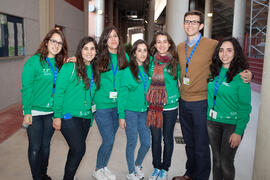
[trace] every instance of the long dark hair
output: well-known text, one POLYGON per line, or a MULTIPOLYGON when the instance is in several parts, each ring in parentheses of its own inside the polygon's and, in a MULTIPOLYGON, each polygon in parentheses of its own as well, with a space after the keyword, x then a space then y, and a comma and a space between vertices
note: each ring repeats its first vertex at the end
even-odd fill
POLYGON ((138 75, 139 69, 138 64, 136 60, 136 56, 135 56, 138 45, 143 44, 145 44, 147 48, 147 55, 146 60, 142 63, 143 65, 144 70, 147 74, 148 75, 149 64, 150 60, 150 51, 148 46, 146 42, 145 41, 140 39, 141 40, 137 40, 133 45, 131 50, 129 66, 130 66, 130 69, 134 77, 138 82, 139 80, 138 75))
POLYGON ((211 75, 210 76, 208 80, 208 82, 214 80, 216 76, 218 76, 221 69, 223 63, 222 62, 219 57, 219 54, 220 48, 224 42, 231 42, 233 46, 234 50, 234 57, 230 64, 229 71, 228 69, 226 76, 228 84, 230 82, 231 82, 235 75, 244 70, 249 68, 249 64, 248 63, 241 47, 238 41, 233 37, 229 37, 222 39, 218 44, 212 58, 212 63, 210 66, 211 75))
POLYGON ((119 39, 119 43, 117 51, 117 56, 118 66, 120 70, 125 68, 128 66, 128 62, 126 58, 123 46, 121 39, 121 37, 119 34, 119 32, 116 27, 112 26, 111 26, 107 28, 102 32, 98 45, 98 49, 100 53, 98 57, 98 61, 99 67, 100 72, 105 72, 109 70, 110 70, 110 63, 112 63, 110 59, 110 54, 108 49, 107 42, 110 34, 114 29, 119 39))
POLYGON ((168 51, 172 56, 172 58, 170 62, 167 66, 167 69, 170 70, 171 70, 170 73, 174 78, 175 80, 177 77, 177 67, 179 63, 177 53, 175 44, 171 37, 167 32, 163 31, 157 31, 154 35, 152 42, 150 44, 150 50, 152 55, 155 55, 157 53, 157 49, 155 48, 156 40, 157 36, 160 35, 166 36, 168 41, 170 45, 168 51))
POLYGON ((77 75, 78 81, 82 78, 85 85, 85 89, 89 89, 89 79, 87 75, 86 66, 83 60, 82 54, 82 50, 84 46, 90 42, 93 42, 96 51, 96 55, 92 61, 91 61, 93 73, 93 78, 97 88, 99 87, 99 83, 100 77, 99 79, 99 74, 97 66, 97 59, 98 49, 97 51, 98 46, 97 43, 94 38, 90 37, 91 36, 86 36, 81 39, 77 47, 77 49, 75 55, 77 60, 76 63, 77 75))
POLYGON ((60 35, 63 44, 62 45, 61 50, 55 57, 56 65, 58 69, 62 69, 61 68, 64 62, 64 59, 68 57, 68 48, 65 36, 64 36, 63 32, 57 29, 51 29, 46 35, 41 43, 39 49, 34 53, 36 54, 40 53, 40 61, 42 65, 45 63, 47 63, 46 58, 48 55, 48 43, 51 38, 55 33, 59 35, 60 35))

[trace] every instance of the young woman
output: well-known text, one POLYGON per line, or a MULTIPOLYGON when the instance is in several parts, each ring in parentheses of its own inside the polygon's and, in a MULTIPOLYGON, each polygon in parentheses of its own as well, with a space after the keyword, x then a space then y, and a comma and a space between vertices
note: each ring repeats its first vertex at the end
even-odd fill
POLYGON ((178 113, 178 103, 179 95, 178 84, 177 84, 179 75, 180 73, 176 49, 175 45, 172 39, 168 33, 161 31, 155 33, 153 41, 151 43, 150 48, 154 57, 150 64, 149 74, 151 77, 151 83, 147 95, 146 99, 149 104, 149 108, 148 112, 147 123, 150 126, 152 138, 152 151, 154 171, 148 180, 164 179, 168 179, 168 171, 171 164, 171 159, 173 151, 174 145, 173 133, 178 113), (164 146, 164 150, 162 151, 162 137, 163 135, 164 146))
POLYGON ((95 93, 96 87, 99 83, 99 76, 95 66, 96 61, 97 43, 92 37, 84 37, 79 43, 76 52, 76 63, 67 63, 63 65, 56 82, 56 90, 54 100, 54 115, 53 126, 56 130, 60 130, 66 140, 69 147, 65 169, 64 180, 73 180, 81 160, 84 155, 86 148, 85 142, 89 129, 92 124, 93 117, 92 115, 95 110, 95 106, 93 103, 93 98, 95 93))
POLYGON ((54 29, 49 31, 41 43, 39 48, 34 55, 30 57, 24 66, 22 74, 22 101, 24 116, 23 125, 28 126, 27 133, 29 142, 28 153, 28 158, 32 174, 33 180, 50 180, 51 178, 47 175, 47 171, 50 148, 50 144, 51 138, 54 132, 52 125, 53 109, 52 110, 53 102, 53 98, 55 90, 55 86, 58 70, 62 67, 64 59, 67 57, 67 43, 64 34, 58 30, 54 29))
POLYGON ((119 126, 117 108, 117 101, 119 82, 120 78, 126 78, 120 75, 123 73, 120 71, 128 66, 128 57, 125 53, 122 44, 118 31, 114 26, 105 29, 102 34, 99 41, 98 48, 100 53, 98 59, 98 63, 100 74, 100 88, 96 92, 94 99, 94 104, 96 104, 96 108, 97 110, 94 116, 102 139, 102 143, 98 151, 97 157, 96 168, 93 175, 97 180, 105 180, 103 179, 115 180, 116 177, 107 167, 113 147, 115 136, 119 126))
POLYGON ((234 159, 237 149, 240 144, 245 128, 249 120, 249 115, 251 111, 251 95, 250 84, 244 83, 239 74, 243 70, 248 68, 248 63, 244 55, 241 47, 236 39, 229 37, 231 38, 226 38, 220 41, 217 46, 212 59, 212 65, 210 66, 211 74, 208 84, 208 110, 207 123, 209 139, 213 154, 213 180, 233 180, 235 176, 234 159))
POLYGON ((138 180, 144 178, 144 174, 142 171, 142 163, 150 147, 150 129, 146 124, 147 114, 147 110, 146 95, 150 82, 148 72, 150 57, 149 50, 147 45, 145 41, 141 40, 137 40, 134 44, 131 50, 130 63, 129 67, 124 70, 125 71, 124 78, 121 79, 120 84, 119 96, 118 101, 119 126, 126 131, 127 140, 126 151, 126 156, 128 167, 129 173, 127 176, 127 180, 138 180), (134 154, 137 143, 137 137, 139 133, 141 146, 140 146, 137 157, 134 163, 134 154))

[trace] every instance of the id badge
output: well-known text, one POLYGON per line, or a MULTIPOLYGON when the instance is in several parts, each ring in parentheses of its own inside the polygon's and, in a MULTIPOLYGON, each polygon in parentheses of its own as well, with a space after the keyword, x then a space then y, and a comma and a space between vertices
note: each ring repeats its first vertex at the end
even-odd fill
POLYGON ((209 116, 213 118, 214 119, 218 118, 217 117, 217 112, 212 109, 210 109, 209 116))
POLYGON ((190 85, 190 79, 186 77, 183 77, 183 83, 186 85, 190 85))
POLYGON ((94 105, 96 104, 92 105, 92 113, 96 112, 96 105, 94 105))
POLYGON ((110 97, 112 99, 116 99, 117 97, 117 92, 115 91, 111 91, 110 94, 109 98, 110 97))

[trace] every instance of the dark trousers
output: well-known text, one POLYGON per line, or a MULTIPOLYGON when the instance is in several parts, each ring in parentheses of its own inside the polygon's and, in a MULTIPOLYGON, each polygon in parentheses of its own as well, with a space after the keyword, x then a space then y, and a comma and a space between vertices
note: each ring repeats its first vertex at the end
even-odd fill
POLYGON ((50 143, 52 136, 54 132, 54 128, 52 126, 52 120, 53 114, 48 115, 33 116, 32 119, 32 125, 27 128, 27 133, 29 142, 28 153, 28 158, 31 170, 32 176, 34 180, 40 180, 42 175, 48 174, 47 173, 48 162, 50 151, 50 143))
POLYGON ((86 144, 85 141, 87 137, 89 131, 91 119, 85 119, 76 117, 72 117, 74 118, 63 120, 65 119, 62 119, 61 128, 61 132, 63 135, 69 147, 65 169, 64 180, 73 180, 80 163, 85 153, 86 148, 86 144))
POLYGON ((179 101, 179 114, 181 127, 184 139, 186 145, 185 149, 186 149, 187 160, 186 165, 186 175, 192 178, 192 180, 208 180, 209 178, 211 167, 210 153, 208 136, 207 131, 207 122, 206 118, 207 112, 207 100, 200 101, 196 101, 188 102, 181 99, 179 101))
POLYGON ((234 180, 235 176, 234 158, 238 147, 234 148, 230 147, 229 139, 232 134, 233 134, 235 129, 235 125, 220 123, 218 122, 208 121, 207 124, 209 139, 210 142, 213 155, 213 180, 234 180))
POLYGON ((174 147, 174 141, 173 137, 174 129, 177 117, 178 111, 176 108, 175 110, 165 111, 163 111, 163 127, 161 128, 157 128, 153 126, 150 127, 152 138, 152 154, 153 160, 152 165, 153 163, 154 168, 161 169, 168 171, 171 164, 171 160, 174 147), (162 154, 162 145, 161 141, 163 135, 164 149, 163 153, 163 157, 161 160, 162 154))

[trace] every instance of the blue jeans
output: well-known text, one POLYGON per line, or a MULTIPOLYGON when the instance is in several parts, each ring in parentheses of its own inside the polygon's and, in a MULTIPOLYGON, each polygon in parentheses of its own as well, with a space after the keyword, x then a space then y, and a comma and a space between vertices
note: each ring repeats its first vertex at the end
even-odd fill
POLYGON ((208 180, 209 178, 211 167, 210 152, 208 136, 207 129, 207 119, 206 121, 207 113, 207 100, 197 101, 188 102, 181 99, 179 101, 179 114, 181 127, 184 139, 186 145, 185 149, 186 149, 187 160, 186 165, 186 175, 192 178, 192 180, 208 180))
POLYGON ((229 140, 230 136, 234 133, 235 129, 236 126, 231 124, 227 124, 216 122, 211 121, 207 121, 207 124, 209 139, 211 146, 213 157, 213 180, 234 180, 235 176, 234 158, 238 147, 234 148, 231 148, 230 145, 229 140))
POLYGON ((151 131, 152 139, 152 152, 153 160, 152 165, 153 163, 154 168, 161 169, 168 171, 170 166, 171 166, 171 160, 174 147, 174 141, 173 137, 174 129, 177 117, 178 111, 176 108, 175 110, 165 111, 163 111, 163 127, 161 128, 157 128, 153 126, 150 127, 151 131), (163 136, 164 147, 163 158, 161 158, 162 150, 162 144, 161 142, 162 138, 162 134, 163 136))
POLYGON ((127 139, 126 152, 126 156, 128 167, 129 173, 131 173, 135 172, 135 166, 141 165, 150 147, 150 132, 149 128, 146 124, 147 112, 143 112, 125 111, 126 123, 126 130, 125 128, 127 139), (134 166, 134 154, 137 143, 137 140, 138 134, 139 132, 139 136, 141 145, 138 152, 137 158, 134 166))
POLYGON ((106 167, 110 158, 115 138, 115 135, 117 131, 119 126, 119 122, 118 117, 117 108, 113 108, 109 109, 100 109, 96 111, 94 115, 100 134, 102 138, 102 143, 98 151, 97 158, 96 166, 96 170, 106 167))
POLYGON ((61 126, 61 132, 63 135, 69 147, 65 169, 64 180, 73 180, 80 163, 85 153, 86 148, 86 144, 85 141, 87 137, 89 131, 91 120, 92 119, 86 119, 75 117, 70 118, 72 119, 62 119, 61 126))
POLYGON ((53 114, 48 114, 50 115, 46 115, 34 116, 32 118, 32 125, 30 125, 27 129, 27 133, 29 142, 28 153, 28 158, 31 170, 32 176, 34 180, 40 180, 42 175, 48 174, 47 173, 48 162, 50 151, 50 143, 52 136, 54 132, 54 128, 52 126, 52 120, 53 114))

